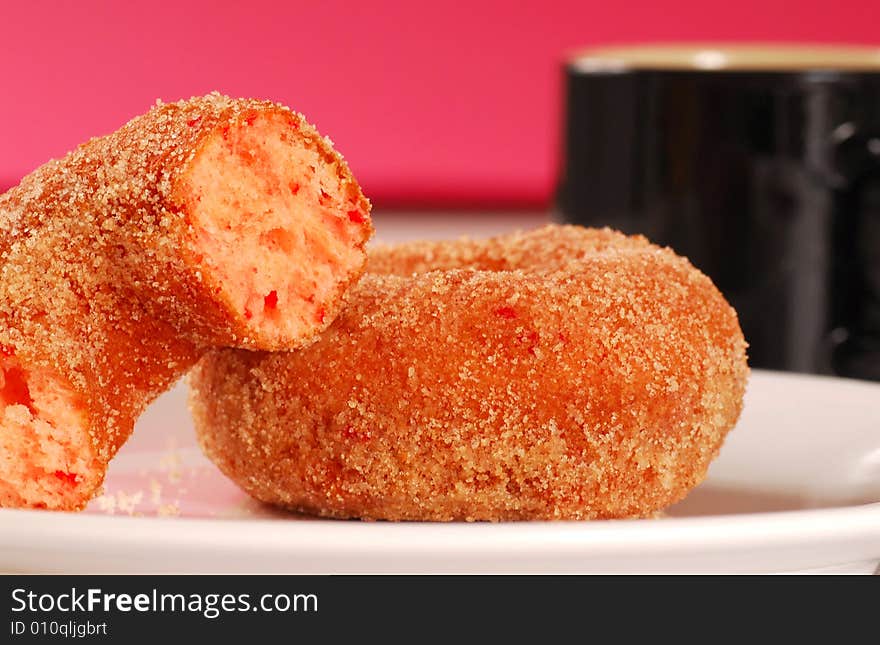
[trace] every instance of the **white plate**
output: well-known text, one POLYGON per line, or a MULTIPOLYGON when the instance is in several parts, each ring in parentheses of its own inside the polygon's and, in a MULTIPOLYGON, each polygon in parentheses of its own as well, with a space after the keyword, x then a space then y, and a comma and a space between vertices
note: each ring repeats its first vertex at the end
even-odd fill
POLYGON ((294 573, 489 572, 527 573, 786 572, 810 570, 871 573, 880 561, 880 385, 836 379, 755 371, 750 382, 743 417, 728 439, 707 480, 663 519, 591 522, 479 524, 368 523, 310 519, 278 512, 254 503, 220 475, 195 448, 182 385, 161 398, 143 417, 132 441, 123 448, 109 471, 106 495, 80 514, 0 510, 0 570, 80 572, 290 572, 294 573))

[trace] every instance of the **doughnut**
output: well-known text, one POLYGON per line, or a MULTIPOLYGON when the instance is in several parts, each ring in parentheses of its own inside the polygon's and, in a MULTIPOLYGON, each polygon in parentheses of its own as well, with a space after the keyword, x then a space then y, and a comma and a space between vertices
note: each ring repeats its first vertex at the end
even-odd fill
POLYGON ((474 241, 408 243, 371 249, 365 275, 347 295, 344 310, 314 345, 292 352, 253 352, 225 349, 208 352, 190 374, 190 403, 202 451, 236 484, 256 499, 300 512, 338 518, 438 521, 634 518, 653 516, 698 485, 740 413, 748 374, 745 342, 733 309, 705 275, 670 250, 613 231, 552 225, 533 231, 474 241))
POLYGON ((90 140, 62 158, 37 169, 0 197, 0 506, 70 510, 82 508, 101 488, 108 462, 131 433, 134 422, 148 404, 187 371, 209 347, 222 346, 279 350, 308 344, 332 321, 342 304, 342 293, 361 275, 366 259, 365 244, 372 232, 369 205, 341 156, 302 116, 281 105, 250 99, 232 99, 216 93, 175 103, 159 104, 110 135, 90 140))

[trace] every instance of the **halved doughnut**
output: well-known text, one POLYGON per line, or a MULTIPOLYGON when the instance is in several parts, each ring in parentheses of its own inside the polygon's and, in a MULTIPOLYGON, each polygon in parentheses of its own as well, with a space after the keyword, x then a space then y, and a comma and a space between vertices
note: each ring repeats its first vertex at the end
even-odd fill
POLYGON ((209 347, 224 346, 270 349, 295 348, 311 342, 337 315, 345 289, 361 275, 365 260, 364 246, 371 234, 370 206, 341 156, 300 115, 280 105, 251 99, 233 99, 215 94, 170 104, 161 104, 109 135, 91 140, 63 158, 45 164, 0 198, 0 338, 3 386, 0 413, 0 506, 80 509, 99 489, 109 460, 127 438, 144 407, 179 378, 209 347))

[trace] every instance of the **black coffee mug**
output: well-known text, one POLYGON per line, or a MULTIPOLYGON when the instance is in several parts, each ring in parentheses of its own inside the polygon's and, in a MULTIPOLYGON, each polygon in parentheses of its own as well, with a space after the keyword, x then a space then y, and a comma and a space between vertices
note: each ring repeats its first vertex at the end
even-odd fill
POLYGON ((711 278, 738 312, 753 367, 819 373, 880 380, 880 49, 797 46, 666 46, 590 50, 573 57, 566 66, 567 111, 564 123, 564 148, 558 198, 560 220, 642 234, 686 256, 711 278))

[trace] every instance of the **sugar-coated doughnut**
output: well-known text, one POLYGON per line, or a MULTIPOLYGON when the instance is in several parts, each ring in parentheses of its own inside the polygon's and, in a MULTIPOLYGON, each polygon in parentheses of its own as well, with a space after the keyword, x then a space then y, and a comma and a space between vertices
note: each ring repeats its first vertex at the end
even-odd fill
POLYGON ((748 371, 744 340, 734 311, 706 276, 672 251, 608 230, 552 226, 483 241, 421 242, 372 249, 366 274, 347 296, 343 312, 314 345, 294 352, 210 351, 191 374, 191 404, 201 447, 223 472, 256 499, 320 516, 402 520, 483 520, 620 518, 649 516, 680 499, 700 481, 740 413, 748 371))
POLYGON ((61 159, 43 165, 0 197, 0 506, 79 509, 100 489, 108 462, 128 436, 144 407, 189 369, 208 346, 286 349, 310 342, 337 314, 345 288, 361 274, 366 259, 364 246, 371 233, 370 207, 344 161, 302 116, 285 107, 265 101, 227 98, 216 93, 172 104, 159 104, 112 134, 89 141, 61 159))

